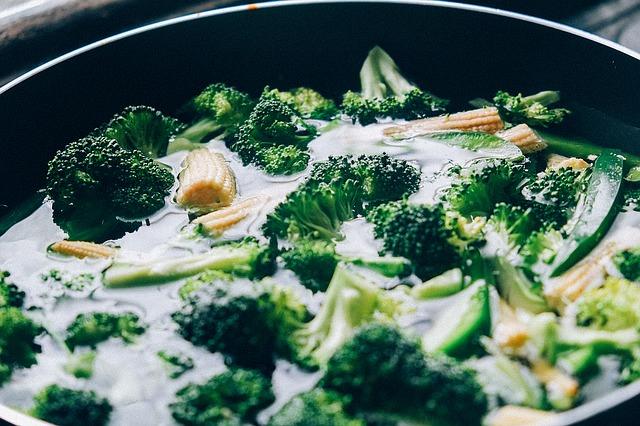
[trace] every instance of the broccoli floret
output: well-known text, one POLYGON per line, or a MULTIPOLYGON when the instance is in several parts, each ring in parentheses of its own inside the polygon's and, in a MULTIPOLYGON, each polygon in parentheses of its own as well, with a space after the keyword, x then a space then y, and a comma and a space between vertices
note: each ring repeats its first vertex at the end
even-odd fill
POLYGON ((527 174, 526 166, 522 163, 507 161, 480 161, 465 169, 460 169, 452 184, 443 192, 443 200, 448 210, 452 210, 465 217, 481 216, 486 217, 490 216, 496 205, 501 202, 512 204, 518 204, 523 200, 519 188, 527 174))
POLYGON ((509 205, 505 203, 497 203, 491 216, 488 220, 485 227, 485 233, 488 244, 487 252, 497 255, 506 256, 511 258, 514 253, 518 253, 523 245, 529 237, 538 228, 530 209, 525 209, 521 207, 509 205))
POLYGON ((396 119, 405 119, 410 120, 437 115, 443 112, 448 102, 418 88, 409 82, 401 73, 393 59, 382 49, 376 45, 369 53, 360 71, 361 93, 349 91, 344 95, 341 107, 343 113, 351 117, 352 121, 365 125, 373 123, 379 118, 390 117, 396 119))
POLYGON ((337 265, 341 261, 371 269, 389 277, 406 276, 411 272, 411 265, 407 259, 395 257, 357 257, 343 256, 336 253, 334 244, 323 240, 311 240, 303 239, 296 242, 294 246, 281 254, 287 268, 295 272, 304 286, 314 291, 325 291, 337 265))
POLYGON ((72 352, 77 346, 89 346, 95 348, 96 345, 112 337, 120 338, 127 343, 134 341, 136 337, 144 333, 146 326, 141 323, 139 318, 136 314, 130 313, 126 313, 116 314, 104 312, 79 313, 67 328, 65 343, 72 352))
POLYGON ((337 393, 317 388, 305 393, 296 396, 278 411, 268 422, 268 426, 307 426, 311 423, 315 426, 366 426, 363 420, 355 418, 345 412, 345 398, 337 393))
POLYGON ((222 352, 227 363, 263 371, 271 371, 274 367, 274 358, 278 356, 289 358, 293 357, 292 347, 290 343, 292 333, 306 320, 308 314, 303 304, 288 290, 279 286, 265 283, 255 284, 247 281, 230 286, 218 282, 204 287, 190 296, 180 311, 174 313, 172 317, 178 325, 180 335, 194 344, 205 347, 212 352, 222 352))
POLYGON ((167 372, 170 378, 174 379, 178 378, 188 371, 194 368, 194 362, 192 358, 186 355, 180 353, 164 351, 160 351, 156 354, 166 365, 167 372))
POLYGON ((51 423, 62 426, 73 426, 83 423, 90 425, 101 426, 108 423, 113 408, 107 399, 101 397, 93 391, 86 391, 70 389, 53 384, 48 386, 39 392, 34 398, 35 405, 31 411, 31 415, 51 423))
POLYGON ((520 253, 524 266, 528 268, 532 271, 539 274, 544 267, 550 265, 553 261, 558 250, 561 246, 563 242, 563 238, 562 233, 551 226, 546 226, 541 229, 535 231, 531 233, 522 246, 520 253))
POLYGON ((110 287, 121 287, 163 283, 195 275, 206 271, 213 270, 238 276, 253 278, 261 278, 274 273, 276 250, 272 245, 265 245, 258 242, 255 238, 248 237, 238 241, 226 242, 215 247, 204 253, 187 256, 182 258, 133 263, 119 262, 114 263, 104 272, 103 283, 110 287))
POLYGON ((186 108, 187 112, 193 117, 200 119, 206 119, 210 122, 209 133, 211 134, 223 132, 229 134, 234 133, 240 125, 248 119, 255 104, 249 95, 222 83, 215 83, 207 87, 188 104, 186 108))
POLYGON ((26 294, 18 288, 14 283, 9 282, 8 278, 10 275, 9 271, 0 270, 0 308, 11 307, 21 308, 23 305, 26 294))
POLYGON ((282 171, 286 174, 291 174, 301 171, 301 162, 305 160, 298 154, 294 156, 292 152, 285 152, 289 157, 289 162, 295 169, 282 170, 282 160, 277 158, 276 152, 272 150, 264 154, 264 150, 275 147, 293 146, 301 150, 306 150, 306 146, 317 135, 317 130, 313 126, 306 124, 300 116, 285 103, 264 92, 248 118, 240 127, 237 133, 228 142, 229 148, 238 153, 244 164, 252 163, 264 169, 267 158, 278 160, 278 164, 266 166, 272 170, 282 171))
POLYGON ((531 126, 547 127, 551 125, 561 123, 570 112, 569 110, 562 108, 549 108, 550 105, 557 103, 560 99, 559 91, 544 91, 526 97, 521 94, 513 95, 503 91, 499 91, 493 99, 493 103, 498 109, 500 114, 504 120, 510 123, 515 124, 525 123, 531 126))
POLYGON ((299 359, 309 359, 313 362, 321 365, 325 364, 338 348, 353 335, 356 328, 377 318, 385 318, 392 320, 395 315, 401 313, 402 305, 373 283, 344 264, 339 264, 336 269, 325 294, 324 302, 320 311, 314 318, 295 333, 294 339, 299 346, 299 359))
POLYGON ((431 205, 415 205, 402 201, 381 205, 368 213, 367 220, 374 224, 374 233, 377 238, 383 239, 385 252, 391 253, 395 256, 400 256, 409 259, 413 264, 416 275, 423 279, 428 279, 456 266, 460 258, 456 246, 450 241, 454 236, 452 230, 448 228, 444 209, 441 204, 431 205))
POLYGON ((622 275, 627 279, 631 281, 640 281, 640 249, 635 248, 633 249, 620 251, 613 258, 614 263, 622 275))
POLYGON ((425 356, 418 343, 404 336, 393 326, 375 323, 362 327, 329 361, 321 383, 323 387, 346 395, 352 399, 348 407, 355 412, 393 415, 420 421, 427 419, 435 424, 460 425, 480 424, 487 407, 486 397, 471 370, 446 357, 425 356))
POLYGON ((636 302, 640 297, 640 286, 625 279, 609 277, 601 287, 590 289, 583 294, 577 303, 577 311, 576 318, 578 325, 602 330, 615 331, 630 328, 640 328, 640 308, 636 302))
POLYGON ((297 112, 301 117, 306 118, 325 120, 330 120, 338 114, 339 110, 333 101, 324 97, 319 93, 312 89, 304 87, 300 87, 286 91, 280 91, 276 89, 269 90, 269 88, 265 88, 265 93, 276 98, 285 103, 297 112))
POLYGON ((78 240, 101 241, 111 238, 116 238, 140 226, 140 219, 149 215, 164 206, 166 196, 174 181, 171 171, 147 157, 137 150, 125 150, 114 140, 101 137, 87 137, 72 143, 57 153, 49 163, 47 177, 47 194, 53 200, 54 220, 72 239, 78 240))
POLYGON ((270 381, 259 372, 243 369, 233 368, 211 378, 203 384, 190 384, 176 392, 176 401, 169 406, 173 417, 180 424, 191 426, 211 425, 238 426, 254 421, 256 414, 275 400, 270 381))
POLYGON ((228 273, 215 270, 207 270, 186 280, 184 284, 180 288, 178 292, 180 299, 185 300, 189 297, 190 294, 198 290, 204 286, 220 281, 227 283, 233 281, 234 277, 228 273))
POLYGON ((259 150, 256 154, 254 163, 268 174, 275 175, 287 175, 297 173, 306 169, 308 165, 310 157, 307 150, 294 145, 275 145, 259 150))
POLYGON ((64 367, 64 370, 77 378, 86 379, 90 378, 93 374, 94 367, 94 363, 96 356, 96 352, 92 351, 71 355, 64 367))
POLYGON ((96 136, 102 136, 107 139, 117 141, 120 146, 127 150, 138 150, 148 157, 157 158, 166 155, 169 141, 177 134, 184 129, 185 125, 176 119, 163 115, 160 111, 148 106, 129 106, 120 113, 115 115, 110 122, 96 131, 96 136))
POLYGON ((36 337, 42 333, 44 329, 25 316, 17 307, 5 307, 0 310, 0 384, 8 379, 15 368, 27 368, 37 363, 35 355, 41 351, 40 345, 35 342, 36 337))
POLYGON ((81 291, 90 286, 94 282, 95 276, 90 273, 71 274, 71 273, 54 268, 45 273, 41 274, 40 277, 44 282, 53 282, 59 284, 66 289, 73 291, 81 291))

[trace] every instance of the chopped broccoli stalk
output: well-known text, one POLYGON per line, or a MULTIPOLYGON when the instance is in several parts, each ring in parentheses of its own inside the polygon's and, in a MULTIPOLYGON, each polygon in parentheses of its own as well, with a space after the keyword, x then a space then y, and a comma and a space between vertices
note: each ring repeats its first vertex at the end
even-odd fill
POLYGON ((0 384, 9 379, 13 370, 17 368, 27 368, 37 363, 35 355, 41 351, 40 345, 35 342, 36 337, 42 333, 43 329, 26 316, 17 307, 5 307, 0 310, 0 384))
POLYGON ((239 128, 236 134, 227 142, 230 149, 238 153, 244 164, 254 164, 263 169, 269 169, 286 175, 296 173, 305 168, 300 165, 309 161, 306 151, 307 144, 316 137, 317 131, 314 127, 308 124, 292 109, 285 103, 265 92, 261 97, 247 120, 239 128), (298 152, 291 149, 281 151, 285 147, 291 147, 298 148, 298 152), (286 161, 280 158, 280 154, 286 154, 286 161), (290 169, 282 169, 287 164, 294 167, 290 169), (267 161, 277 161, 273 164, 267 161))
POLYGON ((416 421, 427 419, 435 424, 452 424, 479 425, 487 409, 487 400, 472 371, 448 358, 425 356, 418 343, 404 336, 393 326, 374 323, 363 327, 331 357, 326 368, 326 372, 321 384, 327 389, 344 394, 350 398, 349 409, 367 416, 373 414, 389 415, 416 421))
POLYGON ((310 422, 318 426, 366 426, 363 420, 352 417, 346 411, 346 402, 344 397, 334 392, 316 388, 312 390, 296 396, 281 408, 268 422, 268 426, 308 426, 310 422))
POLYGON ((177 324, 179 335, 196 345, 203 346, 213 352, 221 352, 225 357, 225 361, 229 364, 265 371, 273 370, 276 355, 282 357, 297 361, 292 335, 307 319, 308 313, 304 305, 287 289, 277 285, 269 285, 265 283, 255 284, 248 281, 231 285, 218 282, 206 286, 191 294, 180 311, 174 313, 172 317, 177 324))
POLYGON ((180 353, 164 351, 157 352, 157 356, 165 363, 167 372, 170 378, 174 379, 178 378, 188 371, 194 368, 194 362, 192 358, 186 355, 180 353))
POLYGON ((522 309, 536 314, 550 310, 543 295, 541 286, 530 281, 521 269, 514 265, 505 257, 500 256, 495 259, 495 264, 497 275, 496 281, 498 285, 498 289, 501 295, 512 307, 522 309))
POLYGON ((345 256, 337 254, 333 243, 321 240, 312 240, 302 239, 297 241, 292 248, 283 252, 282 256, 286 267, 296 273, 303 285, 313 291, 325 291, 330 281, 337 264, 341 261, 373 270, 388 277, 405 276, 411 272, 411 266, 407 259, 396 257, 357 257, 345 256))
POLYGON ((144 333, 146 326, 141 323, 139 317, 135 314, 129 312, 127 313, 116 314, 104 312, 93 312, 87 313, 79 314, 67 328, 65 343, 69 349, 73 351, 77 346, 87 346, 95 348, 97 344, 107 340, 111 337, 120 338, 126 343, 130 343, 134 341, 136 337, 144 333))
POLYGON ((102 137, 88 137, 72 143, 57 153, 49 163, 47 177, 47 195, 53 200, 54 220, 68 235, 70 239, 90 241, 103 241, 110 238, 117 238, 141 225, 140 219, 146 217, 164 206, 165 198, 174 182, 174 178, 171 172, 163 166, 146 157, 138 150, 125 150, 115 140, 102 137))
POLYGON ((180 288, 178 292, 180 299, 185 300, 189 297, 189 295, 199 290, 204 286, 220 281, 225 282, 231 282, 234 277, 228 273, 215 270, 207 270, 186 280, 184 284, 180 288))
POLYGON ((457 268, 453 268, 439 275, 411 288, 411 295, 419 299, 429 299, 445 297, 452 295, 461 291, 464 287, 464 276, 461 269, 457 268))
POLYGON ((30 413, 34 416, 51 423, 62 426, 73 426, 83 423, 90 425, 101 426, 106 425, 109 421, 110 416, 113 409, 109 401, 101 397, 93 391, 86 391, 70 389, 53 384, 48 386, 39 392, 34 398, 34 406, 30 413))
POLYGON ((93 375, 95 356, 96 358, 96 352, 92 351, 76 354, 72 354, 63 369, 68 373, 80 379, 88 379, 93 375))
POLYGON ((569 110, 562 108, 550 108, 549 106, 560 101, 560 94, 556 91, 544 91, 528 96, 523 96, 522 94, 512 95, 503 91, 499 91, 493 99, 493 103, 498 109, 503 119, 508 122, 514 124, 524 123, 536 127, 548 127, 551 125, 561 123, 570 112, 569 110))
POLYGON ((635 248, 633 249, 621 251, 614 256, 613 261, 622 275, 627 279, 631 281, 640 281, 640 248, 635 248))
POLYGON ((416 274, 423 279, 429 279, 457 265, 460 258, 457 247, 453 244, 454 232, 448 227, 444 209, 441 204, 433 205, 418 205, 410 204, 404 201, 383 204, 368 212, 367 220, 374 224, 374 233, 377 238, 383 239, 385 253, 386 252, 409 259, 413 264, 416 274))
POLYGON ((600 287, 587 290, 577 302, 576 320, 578 325, 602 330, 615 331, 630 328, 640 328, 640 307, 637 303, 640 298, 640 285, 621 278, 609 277, 604 284, 600 287))
POLYGON ((461 357, 477 352, 480 336, 489 335, 491 327, 491 319, 489 293, 488 287, 484 280, 479 280, 457 295, 458 299, 451 305, 439 314, 431 328, 422 336, 422 346, 428 353, 441 353, 452 356, 461 357))
POLYGON ((9 282, 9 278, 10 274, 8 271, 0 270, 0 308, 10 307, 14 307, 19 308, 23 306, 25 297, 25 293, 18 288, 13 282, 9 282))
POLYGON ((161 283, 191 276, 209 270, 214 270, 240 276, 244 276, 252 278, 261 278, 273 273, 275 265, 274 260, 275 252, 271 246, 259 244, 254 238, 246 238, 242 240, 214 247, 205 253, 187 256, 180 258, 155 261, 144 263, 115 263, 105 270, 103 277, 103 283, 109 287, 119 287, 136 286, 161 283))
POLYGON ((300 87, 285 91, 280 91, 276 89, 269 90, 267 87, 264 92, 275 97, 286 104, 298 113, 301 117, 306 118, 325 120, 330 120, 338 114, 339 110, 333 101, 324 97, 319 93, 312 89, 304 87, 300 87))
POLYGON ((253 422, 257 413, 275 400, 270 381, 257 371, 234 368, 211 378, 203 384, 190 384, 176 392, 176 401, 169 405, 173 418, 180 424, 190 426, 221 425, 240 425, 253 422))
POLYGON ((299 344, 300 358, 304 359, 309 358, 321 365, 325 364, 340 346, 352 336, 356 328, 377 318, 384 317, 391 319, 400 311, 400 305, 372 282, 343 264, 338 264, 326 292, 323 304, 317 315, 308 323, 294 334, 294 338, 299 344))
POLYGON ((211 119, 201 119, 183 130, 171 139, 167 147, 166 154, 169 155, 181 151, 189 151, 202 148, 203 147, 202 143, 207 141, 204 139, 219 130, 219 126, 211 119))
POLYGON ((387 117, 410 120, 437 115, 443 112, 448 102, 422 90, 409 82, 401 73, 393 59, 382 49, 376 45, 369 53, 360 71, 361 93, 349 91, 344 95, 341 107, 343 113, 351 117, 352 121, 365 125, 373 123, 379 118, 387 117))
POLYGON ((192 118, 203 119, 207 120, 209 124, 209 129, 208 134, 222 133, 231 134, 235 132, 239 126, 247 120, 255 104, 252 100, 249 95, 222 83, 215 83, 207 87, 195 97, 190 102, 185 108, 186 112, 190 114, 192 118))
POLYGON ((96 131, 96 136, 101 136, 107 139, 117 141, 122 148, 130 151, 137 150, 142 152, 146 157, 157 158, 166 155, 169 141, 177 134, 184 129, 185 125, 176 119, 163 115, 160 111, 148 106, 130 106, 114 116, 109 123, 96 131))

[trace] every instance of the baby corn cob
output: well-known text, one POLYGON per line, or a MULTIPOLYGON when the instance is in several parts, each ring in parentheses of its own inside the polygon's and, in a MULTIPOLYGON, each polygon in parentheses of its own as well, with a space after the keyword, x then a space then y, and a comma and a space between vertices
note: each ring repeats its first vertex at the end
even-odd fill
POLYGON ((219 236, 227 229, 243 220, 257 209, 258 205, 262 204, 266 201, 266 197, 259 196, 246 199, 224 208, 197 218, 192 222, 202 227, 201 229, 210 234, 215 236, 219 236))
POLYGON ((236 184, 235 177, 222 154, 213 152, 204 148, 192 151, 188 154, 183 163, 183 169, 178 177, 180 185, 176 197, 177 203, 189 210, 198 213, 205 213, 231 204, 236 196, 236 184))
POLYGON ((53 243, 49 248, 50 250, 56 253, 68 256, 71 256, 79 258, 106 258, 113 257, 117 251, 115 248, 95 243, 82 241, 75 241, 64 240, 53 243))
POLYGON ((547 168, 556 169, 570 168, 574 170, 581 170, 585 169, 589 167, 589 163, 584 160, 580 158, 572 157, 567 157, 557 154, 552 154, 547 157, 547 168))
POLYGON ((529 338, 529 334, 526 326, 517 318, 516 314, 510 306, 500 299, 499 309, 500 313, 500 319, 493 332, 493 337, 497 345, 504 350, 513 351, 518 349, 524 345, 529 338))
POLYGON ((551 424, 555 415, 554 413, 530 408, 510 405, 508 405, 498 409, 495 413, 490 416, 487 422, 487 426, 521 426, 525 425, 530 426, 545 426, 551 424))
POLYGON ((391 127, 384 130, 384 135, 398 139, 408 138, 435 131, 459 130, 464 131, 477 131, 489 133, 494 133, 503 129, 504 124, 495 107, 488 107, 479 109, 435 117, 422 119, 411 121, 405 124, 391 127))
POLYGON ((501 131, 497 133, 498 136, 516 145, 525 155, 541 151, 547 148, 548 144, 541 139, 527 124, 520 124, 509 129, 501 131))

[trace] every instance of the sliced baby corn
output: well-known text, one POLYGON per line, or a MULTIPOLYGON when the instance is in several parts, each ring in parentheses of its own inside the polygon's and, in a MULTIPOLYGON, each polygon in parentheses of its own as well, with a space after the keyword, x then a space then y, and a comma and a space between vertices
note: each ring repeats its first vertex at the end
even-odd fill
POLYGON ((589 163, 584 160, 580 158, 572 157, 568 157, 557 154, 550 154, 547 158, 547 168, 553 169, 557 170, 565 168, 570 168, 574 170, 581 170, 585 169, 589 167, 589 163))
POLYGON ((555 414, 551 412, 524 407, 508 405, 498 409, 488 418, 486 424, 489 426, 545 426, 552 424, 555 414))
POLYGON ((237 202, 232 205, 199 217, 195 219, 192 223, 200 226, 203 231, 214 236, 219 236, 226 230, 236 224, 248 217, 252 213, 258 210, 258 208, 266 202, 267 197, 259 196, 253 197, 237 202))
POLYGON ((498 132, 496 135, 514 144, 526 155, 541 151, 547 148, 548 144, 541 139, 538 134, 525 124, 520 124, 509 129, 498 132))
POLYGON ((496 325, 493 331, 493 339, 500 348, 509 352, 515 351, 523 346, 527 342, 529 335, 526 325, 521 322, 511 307, 502 300, 500 300, 499 309, 499 321, 496 325))
POLYGON ((222 154, 204 148, 192 151, 188 154, 183 163, 183 169, 179 176, 179 186, 176 196, 177 203, 188 210, 195 213, 206 213, 222 207, 229 206, 233 201, 236 195, 236 181, 233 173, 222 154))
POLYGON ((83 241, 75 241, 64 240, 53 243, 49 248, 49 250, 55 253, 68 256, 72 256, 78 258, 107 258, 115 256, 117 252, 115 248, 95 243, 83 241))
POLYGON ((499 115, 498 110, 494 107, 487 107, 479 109, 451 114, 442 116, 422 119, 411 121, 405 124, 386 128, 384 131, 385 136, 400 139, 414 137, 423 134, 436 131, 458 130, 463 131, 477 131, 489 133, 494 133, 504 129, 504 124, 499 115))

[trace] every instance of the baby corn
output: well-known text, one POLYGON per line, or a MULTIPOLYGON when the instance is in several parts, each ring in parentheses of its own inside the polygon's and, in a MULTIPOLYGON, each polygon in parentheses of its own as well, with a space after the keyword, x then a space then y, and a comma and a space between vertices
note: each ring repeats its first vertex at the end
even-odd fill
POLYGON ((570 168, 574 170, 581 170, 585 169, 589 167, 589 163, 584 160, 580 158, 572 157, 567 157, 557 154, 552 154, 547 157, 547 168, 559 170, 565 168, 570 168))
POLYGON ((529 334, 526 325, 521 322, 512 308, 502 300, 500 300, 499 309, 500 313, 499 320, 493 331, 493 339, 501 349, 513 352, 523 346, 529 338, 529 334))
POLYGON ((544 360, 538 360, 532 363, 532 371, 539 381, 544 384, 549 398, 554 401, 558 402, 562 401, 562 407, 556 408, 566 409, 570 408, 574 399, 578 396, 579 384, 576 379, 564 373, 544 360))
POLYGON ((192 223, 200 226, 203 231, 212 235, 217 236, 221 235, 224 231, 243 220, 258 208, 258 206, 266 201, 266 197, 253 197, 241 201, 229 206, 197 218, 192 223))
POLYGON ((235 177, 222 154, 213 152, 204 148, 192 151, 188 154, 183 163, 183 169, 178 177, 180 185, 176 195, 177 203, 190 211, 197 213, 205 213, 221 207, 229 206, 233 201, 236 195, 236 184, 235 177))
POLYGON ((527 124, 520 124, 509 129, 498 132, 496 135, 510 142, 517 146, 525 155, 541 151, 547 148, 548 144, 541 139, 527 124))
POLYGON ((53 243, 49 248, 51 251, 62 255, 71 256, 78 258, 107 258, 115 256, 117 251, 115 248, 95 243, 82 241, 75 241, 63 240, 53 243))
POLYGON ((408 138, 435 131, 459 130, 462 131, 477 131, 489 133, 494 133, 504 129, 504 124, 495 107, 488 107, 479 109, 451 114, 442 116, 422 119, 411 121, 405 124, 391 127, 384 130, 384 135, 398 139, 408 138))
POLYGON ((500 408, 488 418, 487 426, 521 426, 525 425, 530 426, 545 426, 551 424, 555 415, 554 413, 530 408, 510 405, 507 405, 500 408))

